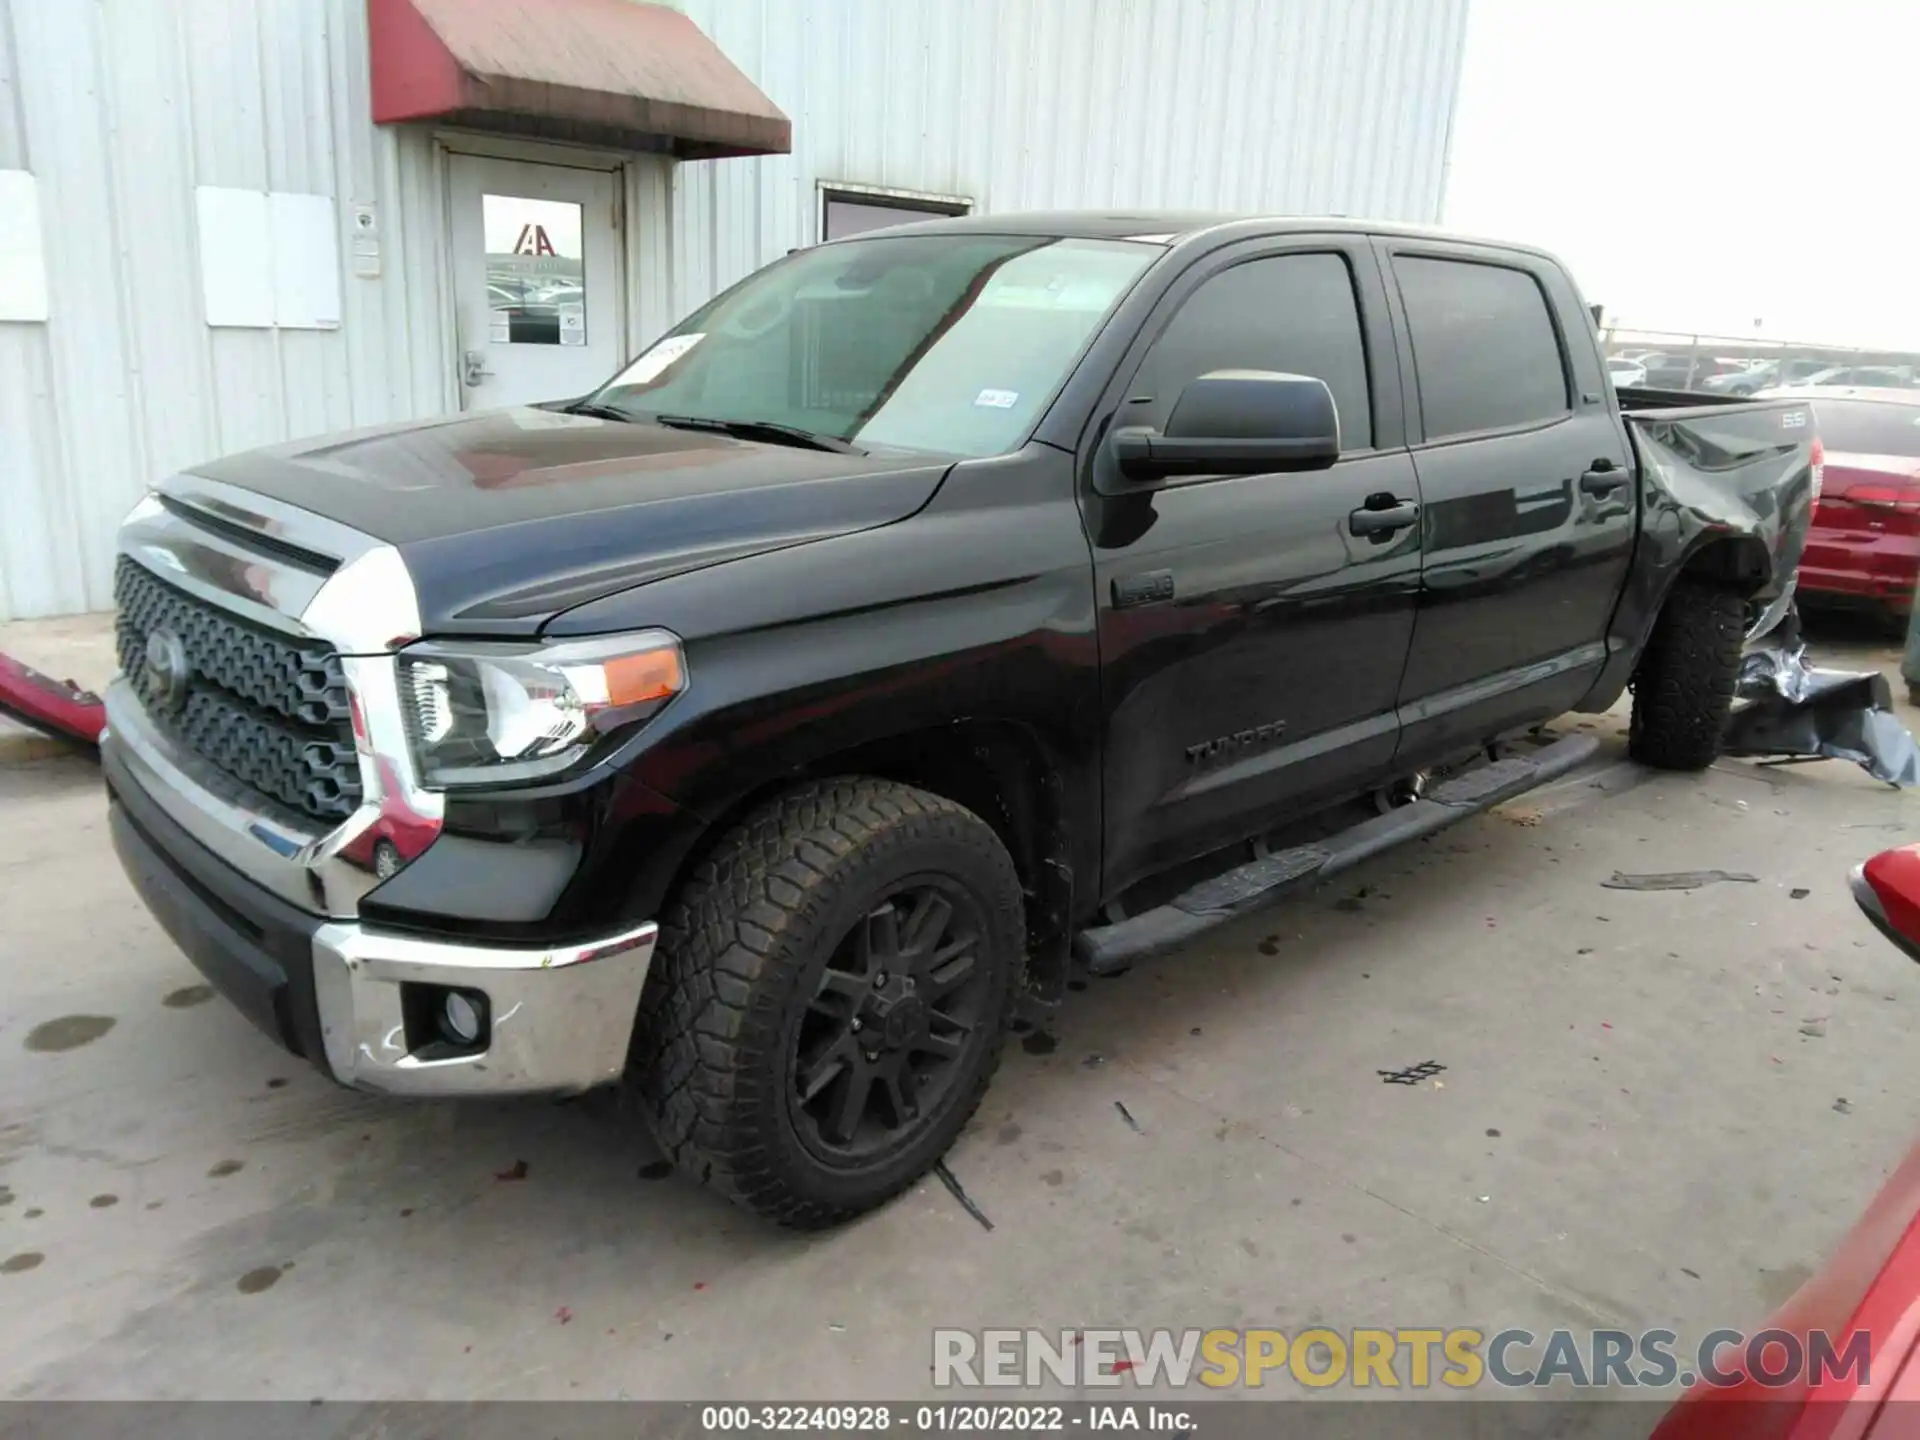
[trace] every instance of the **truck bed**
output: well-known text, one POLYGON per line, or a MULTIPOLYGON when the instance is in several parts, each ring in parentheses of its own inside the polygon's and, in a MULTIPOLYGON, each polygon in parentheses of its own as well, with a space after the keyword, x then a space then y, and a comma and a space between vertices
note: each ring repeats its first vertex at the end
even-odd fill
POLYGON ((1641 472, 1642 536, 1672 554, 1686 554, 1703 535, 1750 539, 1754 564, 1764 551, 1769 579, 1755 598, 1762 606, 1789 591, 1806 541, 1814 497, 1813 466, 1816 435, 1812 410, 1804 399, 1753 399, 1701 393, 1625 388, 1617 394, 1641 472))

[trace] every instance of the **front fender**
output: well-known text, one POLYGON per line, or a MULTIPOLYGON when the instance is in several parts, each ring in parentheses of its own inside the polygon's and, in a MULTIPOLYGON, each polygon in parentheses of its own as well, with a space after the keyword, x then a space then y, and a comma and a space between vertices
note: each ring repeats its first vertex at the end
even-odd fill
POLYGON ((1016 727, 1036 738, 1059 766, 1062 814, 1076 874, 1099 874, 1099 664, 1090 550, 1073 500, 1071 457, 1034 445, 1017 455, 960 464, 928 507, 903 522, 668 578, 566 613, 548 634, 591 634, 661 625, 682 637, 689 686, 611 762, 636 782, 714 823, 732 813, 743 799, 789 776, 817 771, 834 758, 900 737, 968 721, 1016 727))

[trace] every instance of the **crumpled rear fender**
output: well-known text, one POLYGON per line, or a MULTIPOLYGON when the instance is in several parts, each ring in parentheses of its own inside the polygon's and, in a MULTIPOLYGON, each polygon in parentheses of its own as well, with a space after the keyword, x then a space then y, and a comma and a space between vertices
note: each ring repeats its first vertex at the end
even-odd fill
POLYGON ((1694 407, 1625 415, 1639 470, 1641 523, 1631 568, 1607 632, 1609 660, 1577 710, 1602 711, 1616 701, 1629 680, 1660 609, 1675 583, 1684 573, 1728 584, 1762 605, 1791 589, 1807 538, 1813 504, 1811 413, 1804 402, 1783 401, 1694 407))

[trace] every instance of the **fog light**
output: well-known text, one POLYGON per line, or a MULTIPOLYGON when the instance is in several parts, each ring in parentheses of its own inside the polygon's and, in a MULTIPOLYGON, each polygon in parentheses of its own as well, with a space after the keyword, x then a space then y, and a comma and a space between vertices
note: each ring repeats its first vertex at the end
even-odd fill
POLYGON ((484 1022, 484 998, 474 994, 456 990, 448 992, 442 1005, 439 1020, 443 1036, 451 1043, 463 1046, 473 1045, 480 1037, 484 1022))
POLYGON ((383 838, 376 845, 374 851, 374 866, 376 877, 381 880, 389 879, 398 872, 402 865, 401 857, 397 848, 391 841, 383 838))

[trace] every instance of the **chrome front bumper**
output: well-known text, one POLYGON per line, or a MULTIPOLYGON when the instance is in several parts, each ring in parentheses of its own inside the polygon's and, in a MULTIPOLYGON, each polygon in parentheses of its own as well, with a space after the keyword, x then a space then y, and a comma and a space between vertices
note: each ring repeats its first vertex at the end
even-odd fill
POLYGON ((442 943, 346 923, 325 923, 313 936, 313 977, 328 1065, 335 1078, 348 1086, 392 1095, 435 1096, 576 1093, 619 1078, 625 1066, 634 1019, 657 939, 657 925, 651 922, 595 942, 534 950, 442 943), (484 993, 491 1019, 489 1043, 483 1052, 436 1057, 410 1049, 401 988, 408 982, 484 993))
POLYGON ((186 800, 194 797, 187 777, 176 773, 166 785, 128 731, 111 727, 102 735, 101 762, 111 795, 110 826, 123 865, 141 899, 188 958, 238 1010, 281 1044, 347 1086, 397 1096, 457 1096, 576 1093, 620 1077, 659 931, 652 922, 582 941, 536 946, 512 946, 433 938, 316 913, 233 863, 231 852, 205 843, 226 834, 186 800), (435 1023, 447 991, 476 992, 485 998, 486 1032, 472 1049, 450 1044, 435 1023))
POLYGON ((328 641, 339 655, 353 706, 364 802, 345 823, 323 832, 264 807, 258 797, 174 742, 151 718, 126 678, 108 687, 102 763, 126 814, 115 814, 115 843, 142 898, 196 966, 256 1024, 348 1086, 396 1095, 433 1096, 577 1092, 620 1077, 658 931, 652 922, 584 942, 515 948, 429 939, 363 923, 360 901, 382 882, 378 852, 389 845, 403 861, 418 857, 441 832, 443 798, 419 785, 404 730, 393 651, 419 635, 418 605, 404 563, 393 548, 314 514, 200 477, 183 474, 135 507, 120 532, 120 549, 163 580, 258 625, 328 641), (439 1039, 428 1015, 437 992, 409 995, 412 985, 484 994, 490 1023, 484 1049, 466 1052, 439 1039), (338 562, 333 570, 288 560, 288 549, 338 562))

